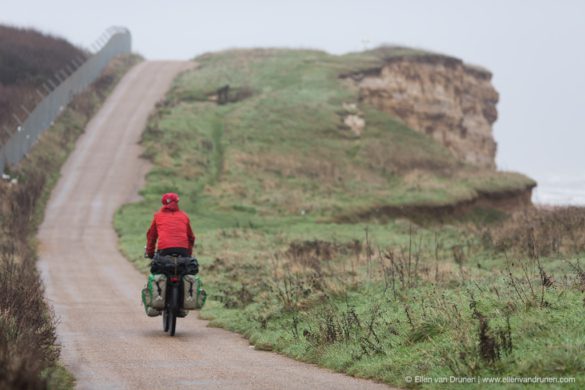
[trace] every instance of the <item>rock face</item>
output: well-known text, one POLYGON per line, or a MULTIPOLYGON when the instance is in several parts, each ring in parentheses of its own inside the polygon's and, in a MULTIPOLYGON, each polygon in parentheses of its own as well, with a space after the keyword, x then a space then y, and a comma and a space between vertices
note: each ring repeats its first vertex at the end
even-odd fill
POLYGON ((383 67, 345 75, 353 80, 359 89, 360 100, 391 114, 414 130, 428 134, 452 151, 455 156, 466 162, 478 167, 495 169, 496 144, 492 135, 492 125, 497 118, 496 105, 500 96, 491 84, 491 72, 464 64, 461 60, 439 55, 417 55, 385 59, 383 67))

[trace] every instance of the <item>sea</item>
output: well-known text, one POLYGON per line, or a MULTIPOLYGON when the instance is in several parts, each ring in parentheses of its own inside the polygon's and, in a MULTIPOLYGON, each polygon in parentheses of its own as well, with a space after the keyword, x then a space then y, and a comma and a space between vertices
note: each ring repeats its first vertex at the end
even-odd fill
POLYGON ((585 206, 585 176, 559 175, 545 175, 540 177, 534 177, 538 184, 534 191, 532 200, 534 204, 539 205, 570 206, 585 206))

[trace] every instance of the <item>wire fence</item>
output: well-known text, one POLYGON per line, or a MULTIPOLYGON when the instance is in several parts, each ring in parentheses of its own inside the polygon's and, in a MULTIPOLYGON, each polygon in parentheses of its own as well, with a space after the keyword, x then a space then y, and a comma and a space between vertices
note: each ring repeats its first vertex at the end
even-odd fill
POLYGON ((5 144, 0 147, 0 173, 4 172, 6 166, 17 164, 26 155, 40 135, 53 124, 55 120, 75 95, 83 91, 99 77, 111 59, 119 55, 131 52, 131 35, 129 30, 123 27, 109 27, 90 48, 94 54, 85 59, 75 59, 62 70, 55 74, 55 80, 47 80, 43 87, 44 91, 37 91, 40 101, 30 112, 26 107, 22 107, 23 111, 27 114, 25 119, 21 119, 17 114, 13 114, 18 126, 5 144))

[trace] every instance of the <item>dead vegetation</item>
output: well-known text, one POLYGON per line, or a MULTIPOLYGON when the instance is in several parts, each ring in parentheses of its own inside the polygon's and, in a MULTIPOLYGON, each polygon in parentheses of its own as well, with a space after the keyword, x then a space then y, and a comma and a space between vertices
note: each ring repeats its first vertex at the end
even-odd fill
POLYGON ((482 238, 486 248, 495 250, 499 252, 510 252, 516 255, 525 256, 534 259, 541 257, 574 255, 585 251, 585 209, 577 207, 558 207, 547 209, 541 208, 527 209, 524 213, 520 213, 507 220, 503 224, 481 229, 482 238))
POLYGON ((442 353, 442 360, 454 376, 465 377, 478 375, 481 371, 487 367, 493 369, 498 370, 497 365, 504 355, 509 356, 513 351, 514 346, 512 338, 512 331, 510 323, 510 313, 505 313, 505 325, 494 328, 489 318, 478 310, 478 303, 473 295, 470 296, 470 307, 472 311, 472 318, 476 320, 476 331, 472 333, 466 333, 473 329, 458 329, 465 333, 457 333, 455 337, 456 342, 451 350, 445 349, 442 353))
POLYGON ((0 388, 42 388, 41 371, 55 364, 58 353, 55 344, 55 330, 53 320, 45 305, 43 298, 43 290, 35 266, 35 253, 29 240, 34 227, 35 208, 43 192, 46 178, 43 172, 33 173, 16 184, 0 182, 0 197, 2 204, 0 215, 0 340, 0 366, 7 368, 0 371, 0 388))
POLYGON ((17 118, 24 119, 27 114, 23 106, 30 111, 41 98, 41 94, 46 94, 51 86, 48 82, 59 83, 55 77, 56 73, 63 72, 58 77, 62 78, 72 71, 74 62, 80 63, 85 57, 85 53, 63 39, 44 34, 31 29, 25 29, 6 26, 0 26, 0 144, 17 129, 18 123, 17 118))
POLYGON ((62 377, 63 373, 57 369, 59 347, 56 343, 55 320, 50 309, 44 301, 42 284, 36 268, 36 252, 34 236, 42 217, 42 211, 51 187, 54 183, 60 167, 83 129, 110 89, 132 64, 137 61, 137 57, 116 60, 96 85, 75 98, 52 129, 43 134, 35 147, 18 167, 8 167, 9 180, 0 180, 0 389, 43 389, 49 386, 65 386, 70 378, 62 377))
MULTIPOLYGON (((585 291, 585 270, 579 261, 568 262, 563 275, 550 269, 541 258, 515 257, 507 261, 504 269, 486 272, 476 264, 478 254, 484 253, 481 237, 472 233, 458 237, 434 235, 413 226, 408 231, 408 242, 381 248, 374 244, 367 228, 362 240, 339 242, 320 240, 294 240, 261 265, 223 260, 215 260, 208 270, 210 274, 228 276, 230 289, 220 279, 212 282, 220 287, 221 302, 225 308, 243 310, 253 328, 268 332, 277 328, 308 348, 308 355, 323 353, 331 348, 349 353, 352 362, 368 359, 394 359, 400 350, 434 349, 436 362, 456 376, 464 377, 501 372, 511 365, 510 360, 518 348, 525 348, 527 341, 522 332, 532 326, 531 315, 552 315, 566 304, 571 304, 576 292, 585 291)), ((273 344, 261 342, 262 349, 274 350, 273 344)), ((543 323, 536 325, 539 332, 549 328, 543 323)))

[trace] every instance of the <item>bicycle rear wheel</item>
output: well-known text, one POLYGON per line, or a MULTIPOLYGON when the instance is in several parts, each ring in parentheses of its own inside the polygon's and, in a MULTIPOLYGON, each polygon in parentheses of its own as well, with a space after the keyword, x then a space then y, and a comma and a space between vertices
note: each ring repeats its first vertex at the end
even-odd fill
POLYGON ((163 326, 164 333, 169 331, 170 324, 169 317, 170 319, 169 312, 169 308, 167 307, 164 308, 162 316, 163 326))
POLYGON ((170 327, 169 331, 171 336, 175 335, 177 315, 179 308, 179 290, 178 286, 174 286, 172 291, 172 295, 171 306, 169 312, 169 317, 170 327))

